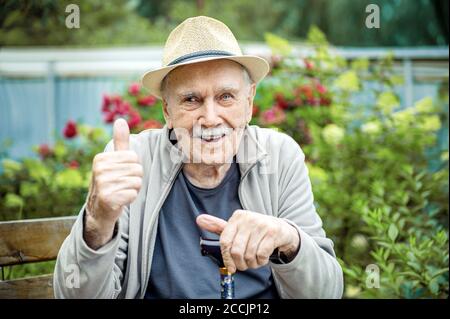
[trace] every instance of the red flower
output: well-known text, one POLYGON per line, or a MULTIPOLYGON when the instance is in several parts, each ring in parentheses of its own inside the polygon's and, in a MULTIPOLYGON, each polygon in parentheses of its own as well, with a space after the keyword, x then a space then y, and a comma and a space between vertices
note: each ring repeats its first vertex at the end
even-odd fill
POLYGON ((327 93, 327 88, 320 83, 318 81, 316 84, 316 89, 319 93, 319 94, 323 95, 327 93))
POLYGON ((260 111, 258 106, 257 105, 253 105, 252 112, 252 116, 256 116, 259 112, 260 111))
POLYGON ((122 103, 122 97, 118 95, 114 95, 116 96, 113 96, 109 99, 111 99, 111 103, 114 103, 116 106, 122 103))
POLYGON ((106 112, 109 111, 111 103, 112 102, 110 97, 107 95, 103 95, 102 108, 102 112, 106 112))
POLYGON ((138 95, 140 91, 140 84, 138 83, 133 83, 129 86, 128 90, 129 94, 133 95, 134 96, 138 95))
POLYGON ((46 144, 40 144, 38 148, 38 154, 42 157, 40 158, 45 159, 53 155, 53 150, 46 144))
POLYGON ((104 117, 104 121, 107 123, 113 123, 115 118, 115 113, 111 111, 107 112, 104 113, 106 113, 104 117))
POLYGON ((304 59, 304 63, 307 70, 313 70, 314 68, 314 66, 312 62, 307 59, 304 59))
POLYGON ((68 163, 67 167, 73 169, 78 169, 79 167, 79 162, 75 160, 73 160, 69 163, 68 163))
POLYGON ((163 127, 163 125, 158 121, 154 119, 152 119, 145 121, 142 125, 143 129, 158 129, 163 127))
POLYGON ((288 108, 289 107, 289 103, 288 102, 285 98, 281 93, 277 93, 275 96, 275 99, 278 107, 284 110, 288 108))
POLYGON ((131 109, 131 105, 127 102, 122 101, 122 103, 117 104, 116 107, 115 112, 116 114, 125 115, 129 113, 131 109))
POLYGON ((77 126, 75 122, 71 120, 69 120, 63 130, 64 137, 68 139, 74 138, 77 134, 77 126))
POLYGON ((326 97, 321 97, 320 100, 320 105, 327 106, 329 106, 331 103, 331 99, 326 97))
POLYGON ((156 102, 157 100, 155 96, 150 95, 148 96, 142 97, 137 100, 138 104, 142 106, 153 106, 156 102))
POLYGON ((142 119, 140 114, 139 113, 135 111, 131 111, 129 114, 128 123, 130 129, 132 129, 138 126, 140 123, 142 119))
POLYGON ((298 87, 296 91, 297 94, 301 94, 303 96, 308 100, 312 100, 314 98, 313 89, 310 85, 305 84, 298 87))

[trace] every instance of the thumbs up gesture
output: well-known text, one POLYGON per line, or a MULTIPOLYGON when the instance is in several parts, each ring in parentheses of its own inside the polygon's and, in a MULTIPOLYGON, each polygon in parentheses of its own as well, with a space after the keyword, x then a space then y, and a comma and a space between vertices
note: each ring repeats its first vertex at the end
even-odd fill
POLYGON ((142 183, 143 169, 138 157, 137 153, 129 149, 129 138, 130 134, 127 122, 123 119, 119 119, 114 122, 113 132, 114 152, 109 152, 99 153, 94 157, 92 171, 92 178, 88 196, 86 213, 85 218, 84 237, 87 244, 92 248, 96 249, 107 243, 112 237, 115 225, 121 214, 123 207, 133 202, 137 197, 142 183))

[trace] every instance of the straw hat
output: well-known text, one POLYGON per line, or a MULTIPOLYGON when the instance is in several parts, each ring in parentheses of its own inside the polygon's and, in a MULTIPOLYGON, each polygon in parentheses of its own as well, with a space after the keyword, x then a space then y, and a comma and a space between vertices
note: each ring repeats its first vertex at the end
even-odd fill
POLYGON ((269 66, 266 60, 257 56, 243 55, 236 39, 230 29, 223 23, 215 19, 204 16, 199 16, 186 19, 171 32, 165 44, 162 61, 162 67, 156 70, 149 71, 144 74, 142 78, 143 85, 155 96, 161 97, 160 87, 162 81, 167 74, 174 69, 179 66, 219 59, 226 59, 234 61, 244 66, 247 70, 252 80, 256 83, 263 79, 269 71, 269 66))

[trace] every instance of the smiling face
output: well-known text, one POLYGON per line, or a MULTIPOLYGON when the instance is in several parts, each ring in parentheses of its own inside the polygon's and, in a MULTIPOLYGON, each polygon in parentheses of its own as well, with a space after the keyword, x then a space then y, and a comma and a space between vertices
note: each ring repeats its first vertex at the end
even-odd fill
POLYGON ((246 124, 251 120, 253 101, 256 85, 251 82, 243 67, 238 63, 228 60, 214 60, 179 67, 170 72, 163 83, 163 105, 164 115, 168 128, 173 128, 180 148, 190 163, 202 163, 208 165, 218 165, 231 162, 233 157, 236 153, 246 124))

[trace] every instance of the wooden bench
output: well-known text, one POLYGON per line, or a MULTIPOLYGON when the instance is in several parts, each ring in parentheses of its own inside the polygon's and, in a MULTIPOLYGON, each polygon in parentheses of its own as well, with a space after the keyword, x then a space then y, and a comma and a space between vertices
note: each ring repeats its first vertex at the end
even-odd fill
MULTIPOLYGON (((0 266, 4 272, 3 267, 35 262, 55 260, 61 245, 70 232, 72 226, 77 216, 65 217, 0 222, 0 266)), ((3 280, 3 277, 0 278, 0 299, 9 298, 53 298, 53 274, 48 274, 39 276, 10 280, 3 280)))

